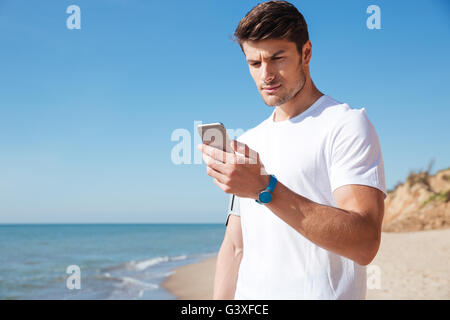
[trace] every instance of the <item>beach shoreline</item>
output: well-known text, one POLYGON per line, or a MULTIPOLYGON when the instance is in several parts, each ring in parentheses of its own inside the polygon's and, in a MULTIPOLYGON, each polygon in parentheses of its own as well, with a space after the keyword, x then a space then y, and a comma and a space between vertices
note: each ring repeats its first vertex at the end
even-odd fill
MULTIPOLYGON (((370 300, 389 299, 407 300, 416 299, 442 299, 446 300, 450 299, 450 271, 447 264, 450 258, 450 229, 396 233, 383 233, 380 248, 376 257, 368 267, 368 287, 366 299, 370 300)), ((175 269, 172 273, 161 285, 179 300, 206 300, 212 299, 214 275, 217 256, 196 263, 183 266, 175 269)))
POLYGON ((160 285, 178 299, 183 300, 189 299, 194 300, 208 300, 212 299, 212 293, 215 267, 217 256, 213 257, 210 257, 199 262, 179 267, 173 270, 174 272, 160 285))

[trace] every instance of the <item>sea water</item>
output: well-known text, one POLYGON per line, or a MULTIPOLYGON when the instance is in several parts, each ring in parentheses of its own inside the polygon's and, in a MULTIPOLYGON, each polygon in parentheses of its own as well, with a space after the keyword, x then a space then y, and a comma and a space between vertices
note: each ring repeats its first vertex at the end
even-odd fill
POLYGON ((160 285, 179 266, 197 262, 217 254, 225 232, 225 224, 51 224, 47 225, 38 224, 34 225, 0 225, 0 299, 176 299, 160 285), (67 281, 71 274, 67 272, 67 268, 74 265, 80 269, 79 278, 80 289, 68 289, 67 281))

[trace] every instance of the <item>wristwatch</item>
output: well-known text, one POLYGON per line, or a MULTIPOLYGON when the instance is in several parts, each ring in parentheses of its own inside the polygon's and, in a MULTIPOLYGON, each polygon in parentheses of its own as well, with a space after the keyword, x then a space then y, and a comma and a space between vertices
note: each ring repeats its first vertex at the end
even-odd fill
POLYGON ((274 175, 270 175, 270 180, 268 185, 267 188, 261 191, 258 196, 258 199, 255 199, 256 202, 260 204, 265 204, 271 202, 273 197, 272 198, 272 194, 277 183, 277 180, 275 176, 274 175))

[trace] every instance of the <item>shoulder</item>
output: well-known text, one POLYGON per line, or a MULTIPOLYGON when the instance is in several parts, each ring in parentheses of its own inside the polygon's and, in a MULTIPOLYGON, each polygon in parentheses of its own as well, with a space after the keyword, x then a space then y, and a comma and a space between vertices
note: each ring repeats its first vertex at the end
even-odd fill
POLYGON ((320 109, 320 115, 322 119, 327 121, 330 124, 337 124, 341 119, 346 117, 352 114, 355 109, 349 106, 349 104, 338 101, 333 98, 329 96, 326 96, 320 109))
POLYGON ((364 107, 359 109, 353 108, 348 104, 339 102, 330 97, 326 102, 328 105, 323 109, 322 114, 323 118, 329 125, 329 132, 334 135, 344 132, 355 133, 367 133, 370 131, 374 130, 373 126, 368 117, 364 107))
POLYGON ((373 137, 376 133, 375 129, 368 117, 365 108, 359 109, 350 109, 343 113, 336 120, 331 131, 332 135, 337 136, 337 135, 350 136, 357 137, 355 136, 364 137, 373 137))
POLYGON ((345 123, 349 121, 360 121, 364 118, 365 114, 365 109, 356 109, 351 107, 348 103, 344 103, 337 100, 327 95, 324 95, 320 102, 320 105, 315 108, 310 114, 310 118, 314 119, 314 125, 324 128, 329 132, 337 126, 343 125, 345 123))

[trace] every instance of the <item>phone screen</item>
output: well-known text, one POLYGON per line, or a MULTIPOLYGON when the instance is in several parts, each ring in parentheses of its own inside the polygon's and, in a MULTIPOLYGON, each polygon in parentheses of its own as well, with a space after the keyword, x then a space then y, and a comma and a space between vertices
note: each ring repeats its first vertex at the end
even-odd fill
POLYGON ((226 132, 225 126, 221 123, 212 123, 210 124, 198 125, 198 130, 204 144, 209 145, 224 151, 234 153, 230 145, 231 140, 229 138, 226 132))

